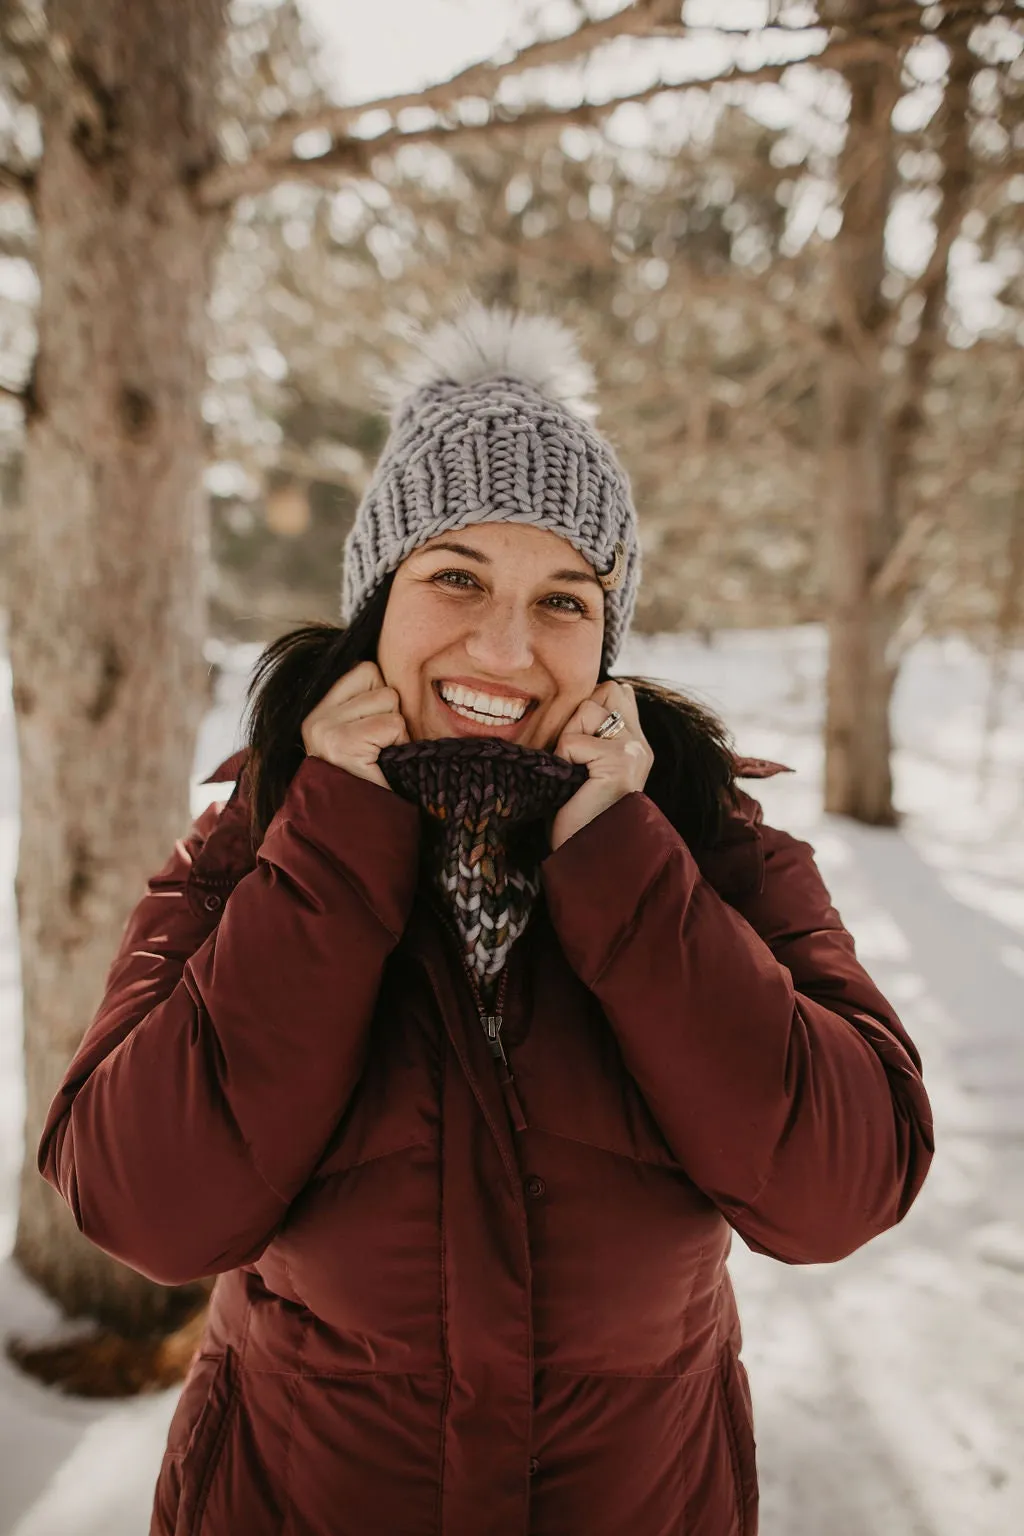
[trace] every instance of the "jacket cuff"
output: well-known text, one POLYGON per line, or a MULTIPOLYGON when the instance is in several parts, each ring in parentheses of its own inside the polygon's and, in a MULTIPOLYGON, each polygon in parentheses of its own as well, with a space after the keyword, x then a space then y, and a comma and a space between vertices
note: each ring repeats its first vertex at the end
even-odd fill
POLYGON ((629 793, 575 833, 541 863, 541 875, 550 916, 574 970, 588 987, 596 984, 619 945, 634 926, 647 891, 672 855, 683 858, 686 902, 699 876, 699 868, 683 839, 651 799, 642 792, 629 793))
POLYGON ((258 855, 288 870, 292 862, 286 848, 296 839, 314 848, 340 871, 393 936, 399 938, 409 917, 417 885, 420 837, 420 808, 390 790, 315 756, 306 756, 293 777, 282 804, 270 823, 258 855))

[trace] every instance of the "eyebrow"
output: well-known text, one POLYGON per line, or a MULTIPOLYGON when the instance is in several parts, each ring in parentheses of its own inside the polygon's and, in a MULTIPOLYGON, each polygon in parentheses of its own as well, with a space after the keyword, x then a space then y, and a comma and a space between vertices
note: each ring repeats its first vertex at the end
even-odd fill
MULTIPOLYGON (((448 551, 484 565, 494 564, 491 558, 475 548, 458 542, 446 540, 420 549, 417 553, 428 554, 435 552, 448 551)), ((596 574, 572 568, 567 568, 549 573, 548 580, 572 583, 592 583, 601 587, 596 574)))

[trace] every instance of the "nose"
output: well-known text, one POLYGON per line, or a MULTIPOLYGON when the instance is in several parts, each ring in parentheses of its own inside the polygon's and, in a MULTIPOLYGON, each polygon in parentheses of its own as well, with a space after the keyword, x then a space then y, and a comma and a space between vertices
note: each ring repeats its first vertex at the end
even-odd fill
POLYGON ((514 604, 488 604, 486 613, 478 616, 465 640, 466 654, 484 671, 496 677, 526 671, 534 662, 527 615, 514 604))

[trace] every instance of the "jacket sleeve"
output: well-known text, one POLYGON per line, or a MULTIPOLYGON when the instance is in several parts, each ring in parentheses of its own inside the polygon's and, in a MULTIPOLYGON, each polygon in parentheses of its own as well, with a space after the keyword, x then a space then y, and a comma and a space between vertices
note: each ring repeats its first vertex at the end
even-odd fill
POLYGON ((542 865, 549 910, 569 962, 602 1004, 625 1060, 678 1163, 753 1249, 792 1263, 836 1261, 902 1219, 922 1185, 933 1151, 931 1114, 915 1047, 855 956, 854 943, 833 906, 807 843, 762 826, 763 876, 733 909, 703 877, 691 850, 649 798, 634 792, 566 840, 542 865))
POLYGON ((313 756, 302 762, 253 862, 231 890, 217 922, 205 909, 223 904, 215 895, 198 901, 189 879, 209 837, 239 844, 247 828, 233 796, 217 825, 217 806, 204 813, 134 909, 108 976, 103 1000, 51 1107, 39 1149, 39 1169, 67 1201, 83 1234, 112 1255, 162 1284, 181 1284, 255 1260, 310 1175, 360 1076, 383 968, 407 921, 416 883, 419 810, 389 791, 313 756))

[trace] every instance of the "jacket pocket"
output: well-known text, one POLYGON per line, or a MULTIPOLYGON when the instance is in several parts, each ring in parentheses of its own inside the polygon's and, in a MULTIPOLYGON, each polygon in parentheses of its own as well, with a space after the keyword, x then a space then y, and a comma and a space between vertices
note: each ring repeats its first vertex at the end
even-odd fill
POLYGON ((726 1346, 720 1353, 718 1377, 721 1400, 733 1471, 739 1536, 756 1536, 758 1524, 758 1490, 756 1464, 756 1452, 750 1391, 745 1369, 733 1350, 726 1346))
POLYGON ((210 1487, 227 1433, 235 1397, 235 1362, 230 1350, 220 1354, 199 1354, 192 1364, 170 1425, 161 1482, 168 1483, 177 1495, 172 1528, 174 1536, 198 1536, 210 1487))

